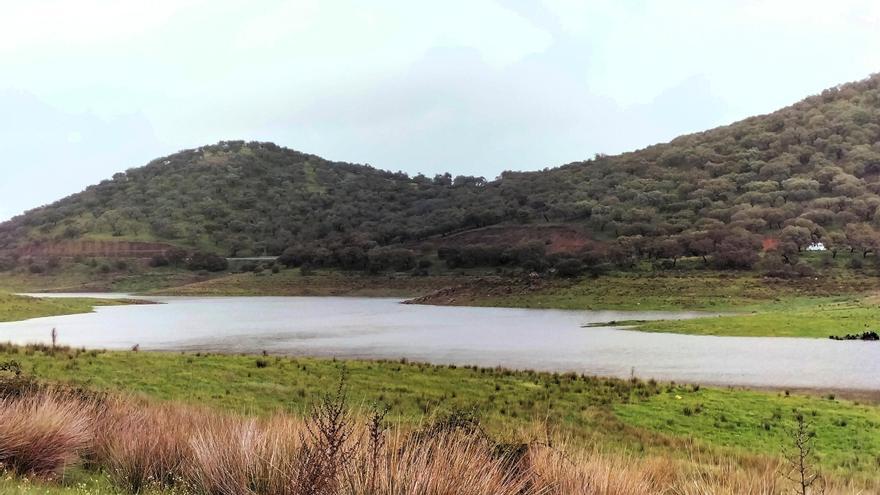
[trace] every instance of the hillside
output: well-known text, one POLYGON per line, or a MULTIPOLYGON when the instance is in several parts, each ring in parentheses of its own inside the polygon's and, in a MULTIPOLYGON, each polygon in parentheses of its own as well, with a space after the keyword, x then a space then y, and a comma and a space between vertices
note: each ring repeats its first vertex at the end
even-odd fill
MULTIPOLYGON (((70 243, 132 241, 207 250, 230 256, 278 255, 288 248, 312 250, 307 256, 294 255, 291 264, 323 258, 325 263, 357 267, 366 263, 367 251, 386 245, 442 247, 449 233, 469 243, 492 244, 493 239, 528 241, 530 225, 561 226, 568 253, 594 262, 596 257, 623 265, 644 257, 674 260, 683 255, 701 256, 722 268, 751 266, 762 247, 775 249, 787 263, 809 244, 821 241, 833 250, 848 249, 867 255, 880 243, 875 227, 880 221, 880 74, 864 80, 835 87, 781 110, 622 155, 602 157, 535 172, 506 172, 498 180, 440 175, 430 178, 383 171, 367 166, 334 162, 267 143, 223 142, 157 159, 144 167, 132 169, 79 193, 0 224, 0 250, 29 254, 63 254, 70 243), (515 234, 461 235, 465 230, 517 226, 515 234)), ((499 255, 484 264, 501 263, 499 255)))

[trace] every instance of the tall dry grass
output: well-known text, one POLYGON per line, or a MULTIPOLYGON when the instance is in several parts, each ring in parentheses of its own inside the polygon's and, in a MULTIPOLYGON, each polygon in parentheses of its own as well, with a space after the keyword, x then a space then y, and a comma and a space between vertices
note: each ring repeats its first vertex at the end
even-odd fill
MULTIPOLYGON (((112 398, 98 400, 46 390, 0 401, 0 463, 15 474, 55 477, 77 462, 107 473, 120 491, 136 493, 149 489, 173 488, 179 492, 210 495, 611 495, 788 494, 774 461, 745 464, 716 459, 677 460, 631 457, 543 444, 498 445, 476 428, 457 422, 442 422, 419 429, 398 427, 386 429, 379 416, 367 418, 352 416, 341 401, 327 402, 306 419, 281 414, 266 418, 249 418, 188 406, 112 398)), ((872 493, 871 487, 829 485, 826 494, 872 493)))
POLYGON ((60 473, 68 466, 76 462, 87 452, 95 436, 95 416, 96 404, 90 401, 74 399, 64 394, 48 392, 0 399, 0 466, 18 475, 32 475, 51 477, 60 473))

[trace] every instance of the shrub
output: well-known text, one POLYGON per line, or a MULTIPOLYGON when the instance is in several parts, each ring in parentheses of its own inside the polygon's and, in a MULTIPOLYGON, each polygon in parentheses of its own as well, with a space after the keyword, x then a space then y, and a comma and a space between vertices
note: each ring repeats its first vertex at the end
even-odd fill
POLYGON ((51 476, 59 473, 67 467, 77 462, 93 437, 94 404, 51 393, 41 393, 0 400, 0 465, 19 475, 51 476))
POLYGON ((150 259, 148 263, 150 267, 155 268, 163 267, 167 266, 171 263, 166 256, 162 255, 155 255, 150 259))
POLYGON ((567 258, 557 262, 555 266, 556 272, 559 276, 567 278, 573 278, 579 276, 584 272, 585 268, 584 264, 579 260, 571 258, 567 258))
POLYGON ((225 258, 213 253, 201 252, 195 252, 187 261, 187 267, 189 270, 196 271, 203 270, 211 272, 218 272, 228 269, 228 262, 225 258))

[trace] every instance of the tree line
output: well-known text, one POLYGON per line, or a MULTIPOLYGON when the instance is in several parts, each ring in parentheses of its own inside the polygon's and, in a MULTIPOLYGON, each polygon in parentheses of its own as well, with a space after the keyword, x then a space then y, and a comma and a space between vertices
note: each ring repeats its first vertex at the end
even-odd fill
POLYGON ((735 268, 754 264, 764 238, 778 239, 774 248, 788 264, 811 242, 823 242, 836 252, 842 247, 866 256, 876 249, 875 231, 880 225, 880 75, 832 88, 779 111, 617 156, 597 155, 591 159, 537 172, 506 172, 496 179, 438 174, 432 177, 379 170, 367 165, 332 162, 269 143, 232 141, 180 152, 125 172, 79 193, 0 224, 0 252, 38 240, 58 241, 94 237, 160 241, 230 257, 280 255, 290 249, 321 250, 314 259, 357 269, 375 269, 405 256, 392 250, 465 230, 501 224, 558 223, 576 225, 605 247, 608 259, 657 259, 674 264, 681 255, 700 256, 713 266, 735 268), (333 246, 352 242, 348 253, 333 246))

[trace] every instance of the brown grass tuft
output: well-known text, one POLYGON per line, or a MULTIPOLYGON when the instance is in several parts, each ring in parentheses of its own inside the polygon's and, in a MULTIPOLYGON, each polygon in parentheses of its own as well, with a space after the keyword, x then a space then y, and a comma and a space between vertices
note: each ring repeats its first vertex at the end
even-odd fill
MULTIPOLYGON (((280 414, 269 418, 250 418, 187 406, 113 398, 99 401, 81 395, 46 391, 0 400, 0 463, 15 475, 52 477, 78 461, 90 468, 108 473, 117 489, 131 494, 162 488, 197 495, 553 495, 778 495, 791 488, 779 474, 778 461, 754 457, 738 458, 693 455, 688 461, 632 456, 569 448, 559 440, 505 445, 495 443, 468 415, 457 415, 415 431, 400 427, 385 429, 383 412, 366 418, 350 414, 343 402, 331 397, 307 419, 280 414)), ((830 481, 826 494, 874 493, 878 485, 830 481)))
POLYGON ((61 473, 64 469, 78 461, 88 448, 93 437, 95 403, 52 392, 46 392, 31 396, 0 399, 0 465, 18 475, 34 475, 48 477, 61 473))

